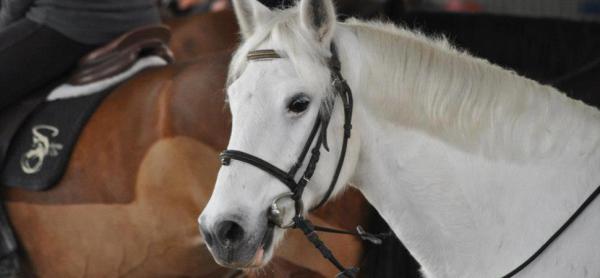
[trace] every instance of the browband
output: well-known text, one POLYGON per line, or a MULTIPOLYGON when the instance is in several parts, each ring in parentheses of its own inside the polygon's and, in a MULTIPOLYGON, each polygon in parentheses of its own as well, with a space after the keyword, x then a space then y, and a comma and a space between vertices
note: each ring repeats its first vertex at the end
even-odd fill
POLYGON ((277 59, 282 58, 275 50, 271 50, 269 49, 267 50, 258 50, 252 51, 247 54, 247 60, 250 61, 260 60, 277 59))

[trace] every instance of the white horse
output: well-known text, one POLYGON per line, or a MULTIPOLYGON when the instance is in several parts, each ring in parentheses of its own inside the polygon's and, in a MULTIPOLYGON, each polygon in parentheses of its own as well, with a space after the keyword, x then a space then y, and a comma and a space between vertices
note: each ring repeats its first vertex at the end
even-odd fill
MULTIPOLYGON (((338 47, 343 73, 355 95, 354 127, 345 162, 334 194, 341 192, 348 183, 359 189, 379 212, 421 265, 424 277, 499 277, 508 273, 534 253, 566 220, 600 183, 600 112, 557 91, 453 48, 445 39, 434 39, 388 24, 352 20, 338 23, 332 0, 303 0, 293 9, 271 11, 256 0, 236 0, 235 7, 244 40, 231 63, 228 90, 233 123, 229 148, 249 152, 284 169, 291 167, 302 148, 318 113, 331 114, 331 123, 328 130, 330 151, 325 151, 304 196, 305 209, 314 206, 325 194, 340 152, 343 116, 341 100, 332 95, 329 69, 326 64, 332 42, 338 47), (273 49, 284 58, 262 61, 247 61, 246 54, 257 49, 273 49), (333 110, 320 104, 333 98, 336 102, 333 110)), ((265 212, 275 197, 290 190, 275 178, 251 165, 235 161, 220 170, 213 195, 199 220, 215 259, 228 267, 260 267, 268 262, 285 231, 268 228, 265 212)), ((600 200, 596 200, 579 217, 542 255, 520 273, 520 277, 600 277, 600 200)))

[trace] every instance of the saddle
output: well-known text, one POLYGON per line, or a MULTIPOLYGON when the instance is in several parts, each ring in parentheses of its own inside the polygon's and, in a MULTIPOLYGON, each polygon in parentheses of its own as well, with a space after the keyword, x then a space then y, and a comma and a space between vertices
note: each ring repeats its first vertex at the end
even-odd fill
POLYGON ((118 74, 128 69, 142 56, 157 56, 162 58, 170 64, 174 61, 173 55, 167 44, 171 36, 170 28, 162 25, 154 26, 141 27, 123 35, 112 42, 90 53, 81 59, 78 69, 73 73, 68 83, 74 85, 86 85, 118 74))
POLYGON ((46 190, 59 182, 67 167, 72 150, 83 127, 102 101, 114 87, 146 68, 165 65, 174 62, 173 55, 167 45, 171 35, 169 29, 164 26, 149 26, 136 29, 123 35, 106 45, 90 53, 81 59, 75 71, 68 77, 34 94, 27 99, 5 111, 0 111, 0 181, 2 185, 30 190, 46 190))
MULTIPOLYGON (((57 81, 10 108, 0 112, 0 181, 2 185, 30 190, 46 190, 59 182, 67 168, 71 153, 81 131, 88 120, 105 97, 110 93, 111 89, 146 68, 165 65, 174 62, 173 55, 167 45, 170 38, 170 30, 163 26, 152 26, 137 29, 123 35, 105 46, 98 49, 84 57, 73 74, 64 80, 57 81), (60 85, 66 80, 67 84, 60 85)), ((2 277, 19 271, 18 259, 15 253, 18 245, 3 205, 0 202, 0 262, 3 266, 0 271, 2 277)))

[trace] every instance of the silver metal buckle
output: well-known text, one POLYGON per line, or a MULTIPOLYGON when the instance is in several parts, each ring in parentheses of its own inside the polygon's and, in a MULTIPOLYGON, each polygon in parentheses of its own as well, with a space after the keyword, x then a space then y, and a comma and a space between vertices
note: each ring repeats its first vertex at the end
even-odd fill
MULTIPOLYGON (((290 229, 296 226, 293 220, 289 223, 284 225, 283 221, 284 221, 283 217, 284 217, 286 213, 285 209, 279 208, 278 203, 281 200, 288 198, 295 202, 292 198, 294 194, 290 192, 279 195, 275 198, 270 207, 269 214, 268 216, 270 221, 276 226, 283 229, 290 229)), ((296 205, 294 206, 296 210, 295 215, 302 214, 303 212, 303 206, 302 201, 298 201, 300 202, 300 211, 297 211, 296 205)))

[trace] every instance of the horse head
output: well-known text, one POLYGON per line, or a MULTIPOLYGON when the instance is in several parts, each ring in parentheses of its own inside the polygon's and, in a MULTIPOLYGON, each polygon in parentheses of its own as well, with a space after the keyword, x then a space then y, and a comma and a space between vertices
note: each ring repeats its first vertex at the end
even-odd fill
POLYGON ((255 0, 249 1, 235 1, 235 10, 244 41, 234 56, 230 66, 227 94, 232 115, 232 131, 228 147, 232 151, 251 153, 253 158, 259 158, 274 171, 280 173, 279 179, 243 162, 223 160, 226 167, 221 168, 212 197, 199 219, 202 232, 215 259, 222 265, 239 268, 264 266, 271 259, 276 245, 283 238, 284 230, 281 225, 274 225, 271 211, 276 211, 280 222, 289 223, 293 217, 303 215, 329 196, 343 191, 358 158, 357 137, 350 138, 347 150, 342 149, 345 131, 344 118, 351 116, 343 109, 347 103, 340 99, 333 85, 332 66, 332 45, 336 32, 337 22, 335 9, 331 0, 302 0, 295 8, 272 11, 255 0), (290 184, 295 184, 299 178, 304 185, 296 203, 289 198, 299 192, 290 192, 290 184), (339 160, 345 162, 339 171, 339 178, 330 183, 339 160), (345 159, 340 159, 341 153, 346 153, 345 159), (289 184, 284 184, 281 179, 288 180, 289 184))

